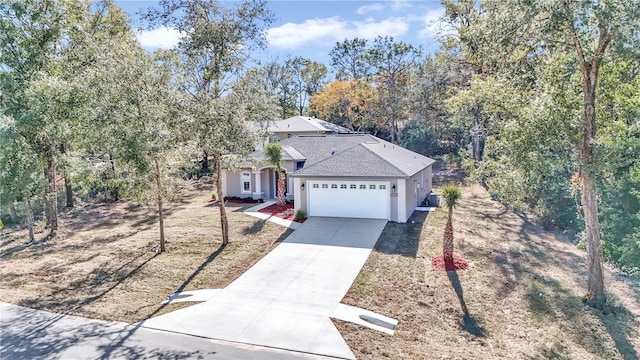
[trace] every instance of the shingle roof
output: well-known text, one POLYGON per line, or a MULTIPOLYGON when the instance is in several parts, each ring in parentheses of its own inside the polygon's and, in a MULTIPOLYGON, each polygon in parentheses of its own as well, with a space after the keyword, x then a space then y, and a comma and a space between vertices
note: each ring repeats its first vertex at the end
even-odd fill
POLYGON ((280 142, 283 147, 290 147, 298 151, 306 160, 304 168, 291 174, 293 176, 311 176, 324 177, 328 176, 367 177, 375 176, 382 177, 407 177, 412 175, 432 164, 434 160, 378 138, 371 135, 357 134, 341 135, 297 136, 285 139, 280 142))
POLYGON ((268 126, 268 132, 286 132, 294 134, 298 132, 316 132, 320 134, 329 133, 349 133, 350 131, 346 128, 315 118, 300 116, 296 116, 282 120, 277 120, 268 126))

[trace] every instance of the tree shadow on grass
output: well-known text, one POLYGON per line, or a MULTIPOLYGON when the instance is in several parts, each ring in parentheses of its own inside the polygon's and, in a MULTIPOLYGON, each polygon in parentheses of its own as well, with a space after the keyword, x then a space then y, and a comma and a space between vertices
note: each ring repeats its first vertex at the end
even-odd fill
POLYGON ((407 221, 407 223, 403 224, 392 222, 387 223, 374 248, 378 252, 386 254, 396 254, 415 258, 417 254, 422 231, 430 212, 415 211, 407 221))
POLYGON ((256 219, 253 224, 249 226, 245 226, 241 231, 241 234, 245 236, 249 235, 253 235, 259 233, 263 229, 265 224, 268 220, 256 219))
POLYGON ((447 276, 451 284, 455 291, 460 303, 463 313, 463 317, 460 324, 461 329, 476 337, 485 337, 485 330, 478 322, 469 312, 464 297, 463 290, 458 277, 457 271, 447 271, 447 276))
MULTIPOLYGON (((137 323, 127 331, 125 335, 120 338, 116 343, 107 347, 103 348, 103 355, 98 359, 109 359, 114 355, 113 352, 121 348, 126 341, 132 336, 143 326, 145 321, 155 316, 164 310, 170 303, 162 303, 158 308, 148 315, 141 321, 137 323)), ((212 262, 221 254, 226 247, 226 244, 221 244, 217 250, 210 254, 186 280, 173 292, 176 293, 184 291, 189 284, 212 262)))
POLYGON ((156 253, 151 257, 139 263, 138 262, 143 254, 128 261, 120 266, 114 267, 107 263, 102 264, 93 269, 85 278, 73 282, 67 286, 61 287, 55 290, 45 297, 29 298, 21 300, 17 305, 40 309, 47 309, 59 312, 71 312, 96 301, 102 298, 139 271, 160 254, 156 253), (92 294, 84 298, 71 296, 79 292, 92 294), (105 284, 109 285, 103 289, 105 284))
MULTIPOLYGON (((497 247, 477 250, 493 261, 496 268, 494 280, 496 287, 496 297, 501 300, 508 297, 518 288, 523 289, 522 295, 528 308, 528 315, 531 321, 539 323, 541 327, 556 323, 562 323, 564 337, 592 354, 607 358, 616 357, 610 346, 612 340, 618 354, 626 360, 638 360, 638 353, 630 339, 639 336, 633 332, 633 318, 624 307, 619 307, 610 313, 590 308, 584 305, 580 296, 574 294, 575 290, 569 286, 570 282, 556 274, 553 270, 571 267, 571 281, 579 284, 586 281, 587 271, 584 258, 575 253, 565 249, 565 245, 554 246, 554 240, 566 244, 565 239, 552 238, 544 231, 543 227, 530 221, 526 215, 515 211, 512 213, 521 219, 522 223, 519 230, 515 231, 509 228, 500 227, 503 237, 515 243, 515 246, 497 247), (584 326, 586 324, 599 322, 604 326, 584 326)), ((560 340, 538 348, 538 355, 543 358, 572 358, 560 340)))
POLYGON ((3 320, 0 326, 2 333, 2 346, 0 350, 0 358, 19 360, 64 358, 73 358, 79 356, 83 358, 96 358, 101 355, 95 353, 104 352, 108 349, 109 356, 100 358, 139 359, 145 358, 160 359, 173 359, 204 358, 215 354, 215 351, 177 349, 168 344, 162 342, 163 338, 156 338, 156 334, 148 333, 141 337, 124 341, 117 346, 110 343, 119 338, 127 328, 122 325, 97 320, 81 319, 66 315, 45 312, 19 307, 13 307, 3 314, 3 320))

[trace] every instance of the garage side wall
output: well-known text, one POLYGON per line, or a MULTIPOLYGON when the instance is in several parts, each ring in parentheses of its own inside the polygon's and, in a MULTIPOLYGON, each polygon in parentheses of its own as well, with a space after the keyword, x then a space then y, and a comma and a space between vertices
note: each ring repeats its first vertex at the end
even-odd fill
POLYGON ((405 193, 406 219, 399 219, 398 222, 406 222, 415 210, 416 207, 421 205, 422 201, 428 196, 432 189, 432 167, 429 166, 411 177, 405 180, 405 193))

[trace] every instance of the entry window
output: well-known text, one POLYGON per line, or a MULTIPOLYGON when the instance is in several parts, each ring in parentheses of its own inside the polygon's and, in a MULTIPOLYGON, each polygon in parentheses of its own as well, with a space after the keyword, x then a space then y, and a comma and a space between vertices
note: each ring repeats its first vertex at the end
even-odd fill
POLYGON ((345 184, 341 184, 340 188, 342 189, 346 189, 347 187, 347 185, 345 184))
POLYGON ((361 189, 366 189, 366 185, 362 184, 358 187, 361 189))
POLYGON ((329 188, 328 187, 328 184, 322 184, 322 188, 325 189, 329 188))
POLYGON ((369 189, 376 189, 376 185, 372 185, 374 184, 370 185, 369 184, 369 189))
POLYGON ((319 188, 319 185, 317 184, 313 184, 313 188, 319 188))
POLYGON ((386 189, 386 185, 381 185, 380 184, 379 189, 383 190, 386 189))
POLYGON ((355 189, 358 187, 354 184, 351 184, 350 187, 350 189, 355 189))
POLYGON ((333 189, 337 189, 337 184, 332 184, 331 187, 333 189))
POLYGON ((248 172, 243 172, 242 175, 242 191, 243 193, 247 193, 251 192, 251 174, 248 172))

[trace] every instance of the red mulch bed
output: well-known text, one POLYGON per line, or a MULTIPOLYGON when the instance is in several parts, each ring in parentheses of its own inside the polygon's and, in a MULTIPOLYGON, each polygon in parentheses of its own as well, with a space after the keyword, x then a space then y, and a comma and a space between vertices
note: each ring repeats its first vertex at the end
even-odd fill
MULTIPOLYGON (((229 199, 225 201, 225 205, 226 203, 245 204, 259 204, 256 202, 250 202, 240 199, 229 199)), ((210 200, 206 200, 202 202, 206 204, 208 205, 215 204, 219 203, 218 202, 218 200, 208 199, 210 200)))
POLYGON ((431 262, 433 267, 438 270, 451 271, 460 270, 464 270, 468 268, 468 262, 465 260, 453 254, 453 261, 445 261, 443 255, 440 255, 433 258, 431 262))
POLYGON ((289 204, 281 205, 274 204, 261 209, 260 208, 259 212, 284 219, 292 221, 300 222, 300 223, 304 222, 307 218, 300 220, 295 220, 295 214, 290 216, 283 216, 284 212, 290 209, 293 209, 293 205, 289 204))

